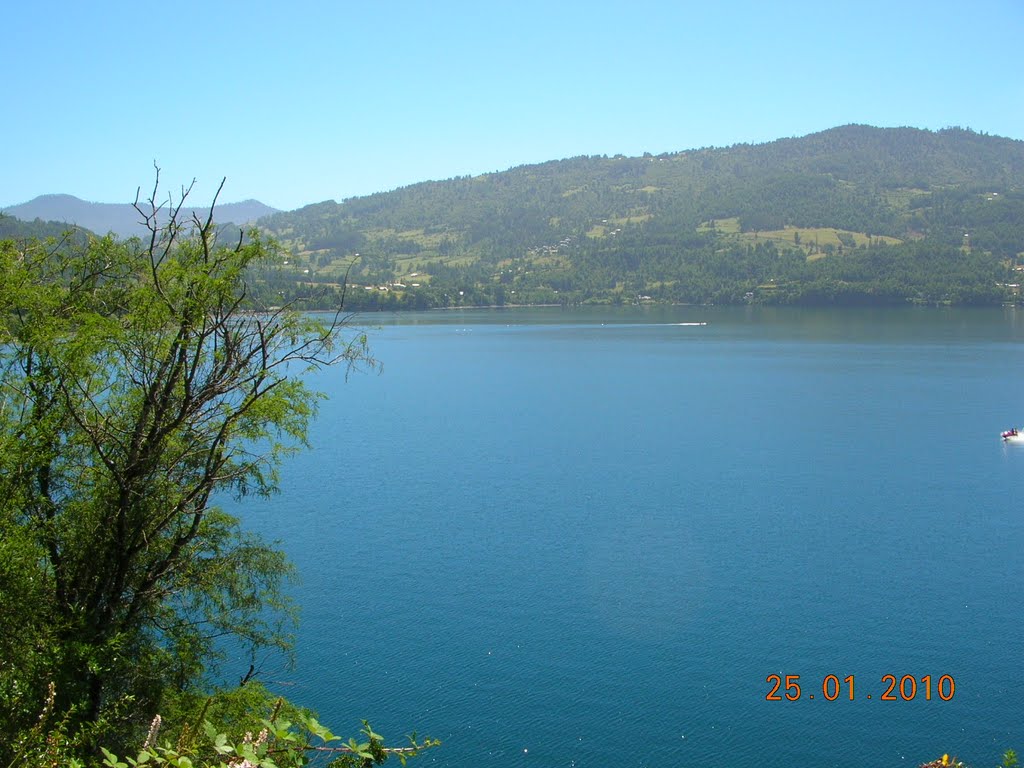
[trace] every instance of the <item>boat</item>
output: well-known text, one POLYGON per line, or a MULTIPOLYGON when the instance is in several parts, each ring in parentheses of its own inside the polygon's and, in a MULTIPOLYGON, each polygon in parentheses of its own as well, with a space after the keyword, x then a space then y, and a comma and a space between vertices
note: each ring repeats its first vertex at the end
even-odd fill
POLYGON ((1004 442, 1011 443, 1019 443, 1024 444, 1024 431, 1020 431, 1015 427, 1012 428, 1001 433, 1001 437, 1004 442))

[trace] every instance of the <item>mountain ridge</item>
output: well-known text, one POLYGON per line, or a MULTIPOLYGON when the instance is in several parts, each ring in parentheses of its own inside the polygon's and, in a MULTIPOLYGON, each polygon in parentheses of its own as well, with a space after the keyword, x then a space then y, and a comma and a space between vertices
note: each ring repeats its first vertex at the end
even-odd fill
MULTIPOLYGON (((98 234, 114 233, 120 237, 127 237, 144 234, 146 230, 141 223, 139 214, 130 203, 106 203, 86 201, 66 193, 51 193, 38 196, 27 202, 0 209, 0 213, 26 221, 60 222, 85 228, 98 234)), ((253 223, 260 218, 280 211, 253 199, 231 203, 217 203, 216 210, 218 221, 240 225, 253 223)), ((194 213, 204 217, 209 210, 209 206, 184 207, 182 212, 189 217, 194 213)))
MULTIPOLYGON (((329 200, 261 217, 256 226, 281 243, 288 257, 281 269, 263 276, 268 304, 298 299, 327 307, 343 299, 351 309, 388 309, 544 303, 589 304, 656 301, 698 303, 995 303, 1019 300, 1018 276, 1024 268, 1024 142, 952 126, 938 131, 849 124, 800 137, 641 156, 582 156, 518 166, 503 171, 422 182, 337 202, 329 200)), ((229 219, 227 206, 218 206, 218 220, 229 219)))
POLYGON ((325 201, 263 218, 258 225, 288 248, 294 278, 306 284, 337 287, 343 279, 364 292, 347 292, 346 301, 359 307, 387 308, 516 303, 591 303, 653 300, 699 302, 842 300, 877 302, 1001 301, 1006 298, 1024 242, 1024 142, 954 127, 936 131, 851 124, 796 138, 633 157, 583 156, 514 167, 505 171, 419 183, 341 202, 325 201), (978 262, 968 271, 963 254, 978 262))

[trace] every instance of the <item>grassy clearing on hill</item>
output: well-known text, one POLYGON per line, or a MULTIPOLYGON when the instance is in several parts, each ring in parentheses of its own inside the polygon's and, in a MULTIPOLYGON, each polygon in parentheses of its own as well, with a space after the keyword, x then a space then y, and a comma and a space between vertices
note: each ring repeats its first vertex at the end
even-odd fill
POLYGON ((799 248, 807 254, 809 261, 822 258, 839 249, 865 246, 875 243, 890 245, 898 245, 904 241, 894 237, 875 235, 827 227, 813 228, 786 226, 782 229, 754 232, 741 232, 739 217, 711 220, 698 227, 698 231, 703 233, 716 232, 720 235, 732 236, 740 242, 751 243, 770 241, 782 245, 799 248))
POLYGON ((390 228, 374 228, 363 231, 369 242, 382 242, 393 238, 411 243, 425 249, 436 249, 451 235, 445 232, 426 232, 423 228, 416 229, 398 230, 390 228))
POLYGON ((621 217, 615 217, 602 220, 602 224, 597 224, 590 228, 586 233, 586 237, 593 239, 598 239, 615 234, 623 227, 632 224, 639 224, 648 221, 653 218, 652 214, 640 211, 641 212, 633 212, 621 217))

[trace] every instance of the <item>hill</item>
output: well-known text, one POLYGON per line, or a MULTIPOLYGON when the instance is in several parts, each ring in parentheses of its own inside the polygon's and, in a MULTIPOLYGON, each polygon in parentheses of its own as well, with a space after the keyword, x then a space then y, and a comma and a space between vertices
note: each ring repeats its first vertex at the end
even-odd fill
MULTIPOLYGON (((38 219, 45 222, 60 222, 76 225, 100 234, 111 232, 121 237, 145 234, 145 230, 139 224, 139 215, 130 204, 98 203, 84 201, 71 195, 61 194, 41 195, 28 202, 9 207, 2 212, 6 215, 28 222, 38 219)), ((221 204, 217 206, 217 216, 219 221, 241 225, 254 222, 260 218, 278 211, 253 199, 237 203, 221 204)), ((208 208, 187 209, 188 218, 195 212, 204 217, 208 208)))
MULTIPOLYGON (((14 240, 18 241, 31 240, 60 239, 68 230, 68 226, 64 223, 53 221, 45 221, 39 218, 29 221, 24 221, 0 212, 0 240, 14 240)), ((89 233, 80 231, 77 236, 84 237, 89 233)))
POLYGON ((476 176, 429 182, 339 203, 328 201, 264 218, 260 225, 290 248, 289 272, 277 278, 274 291, 288 295, 318 287, 337 294, 349 268, 346 301, 353 308, 414 307, 548 302, 583 303, 655 301, 714 302, 907 302, 994 303, 1013 297, 1014 270, 1024 245, 1024 142, 953 128, 940 131, 848 125, 799 138, 640 157, 578 157, 476 176))

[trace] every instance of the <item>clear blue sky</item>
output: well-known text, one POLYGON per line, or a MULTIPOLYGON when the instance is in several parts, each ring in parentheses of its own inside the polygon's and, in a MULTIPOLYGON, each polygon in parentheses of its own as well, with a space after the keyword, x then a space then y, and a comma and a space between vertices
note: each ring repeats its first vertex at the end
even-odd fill
POLYGON ((131 202, 137 186, 151 187, 155 160, 169 189, 198 179, 194 201, 207 203, 221 177, 228 177, 222 203, 254 197, 279 209, 367 194, 429 179, 443 179, 584 154, 634 155, 774 140, 850 123, 937 129, 954 125, 1024 140, 1024 0, 742 1, 534 2, 530 0, 413 3, 389 0, 260 2, 58 2, 14 0, 4 9, 0 69, 3 73, 4 114, 0 121, 0 207, 58 191, 99 202, 131 202))

